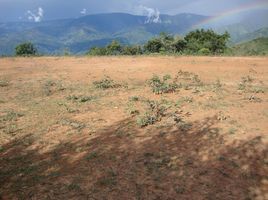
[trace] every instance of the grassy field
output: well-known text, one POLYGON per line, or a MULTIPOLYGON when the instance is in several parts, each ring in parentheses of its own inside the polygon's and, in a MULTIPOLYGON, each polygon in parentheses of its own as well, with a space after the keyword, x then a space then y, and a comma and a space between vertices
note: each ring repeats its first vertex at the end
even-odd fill
POLYGON ((106 57, 41 57, 39 58, 0 58, 0 199, 159 199, 163 200, 180 199, 224 199, 229 200, 268 199, 268 57, 106 57))

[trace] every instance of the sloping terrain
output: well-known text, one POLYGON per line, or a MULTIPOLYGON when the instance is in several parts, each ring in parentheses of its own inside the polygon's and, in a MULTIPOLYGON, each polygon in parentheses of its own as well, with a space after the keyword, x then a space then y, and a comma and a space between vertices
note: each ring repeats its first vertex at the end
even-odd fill
POLYGON ((263 36, 262 38, 258 38, 251 41, 242 43, 234 46, 233 49, 235 55, 268 55, 268 37, 264 38, 263 36))
POLYGON ((268 140, 267 136, 268 124, 268 78, 267 57, 234 58, 215 57, 76 57, 42 57, 38 58, 0 58, 0 199, 162 199, 224 199, 228 200, 247 199, 268 199, 268 140))

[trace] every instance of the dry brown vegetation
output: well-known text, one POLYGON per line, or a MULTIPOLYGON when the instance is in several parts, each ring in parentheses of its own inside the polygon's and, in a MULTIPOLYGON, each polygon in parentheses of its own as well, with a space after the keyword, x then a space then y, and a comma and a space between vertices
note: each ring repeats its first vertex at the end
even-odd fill
POLYGON ((228 200, 247 199, 268 199, 268 62, 268 58, 178 57, 145 57, 57 58, 43 57, 39 58, 0 58, 0 199, 167 199, 224 199, 228 200))

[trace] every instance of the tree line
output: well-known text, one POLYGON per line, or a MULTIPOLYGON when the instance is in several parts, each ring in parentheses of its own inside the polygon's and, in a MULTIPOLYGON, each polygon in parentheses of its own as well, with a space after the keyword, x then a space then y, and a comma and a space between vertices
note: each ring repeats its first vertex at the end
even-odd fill
MULTIPOLYGON (((227 49, 227 43, 230 38, 228 31, 223 34, 218 34, 211 30, 200 29, 193 31, 189 32, 185 37, 181 37, 165 33, 160 33, 159 36, 153 38, 149 40, 143 45, 123 45, 119 42, 115 40, 110 43, 104 47, 94 47, 90 48, 86 55, 98 56, 117 55, 126 55, 161 54, 176 54, 199 55, 219 55, 224 53, 227 49)), ((38 55, 38 51, 37 50, 32 43, 24 43, 17 46, 14 53, 18 56, 38 55)))
POLYGON ((229 33, 225 32, 224 34, 218 34, 211 30, 206 30, 202 29, 189 32, 184 38, 165 33, 160 33, 160 35, 149 40, 143 45, 129 45, 123 46, 117 41, 113 41, 105 47, 94 47, 90 49, 87 53, 87 55, 99 55, 97 56, 106 55, 137 55, 157 53, 164 54, 179 54, 202 55, 216 55, 223 54, 227 48, 227 43, 230 37, 229 33))

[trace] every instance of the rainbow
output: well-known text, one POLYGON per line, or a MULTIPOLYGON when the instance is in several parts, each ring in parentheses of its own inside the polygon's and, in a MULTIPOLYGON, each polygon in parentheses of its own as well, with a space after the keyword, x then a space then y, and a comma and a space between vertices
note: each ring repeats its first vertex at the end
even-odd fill
POLYGON ((268 1, 266 0, 262 0, 264 1, 255 1, 254 3, 246 4, 243 5, 235 8, 234 9, 225 11, 215 16, 209 17, 209 18, 202 21, 192 26, 192 29, 195 29, 203 26, 209 24, 214 23, 223 19, 227 17, 229 17, 243 12, 250 11, 265 9, 268 9, 268 1))

